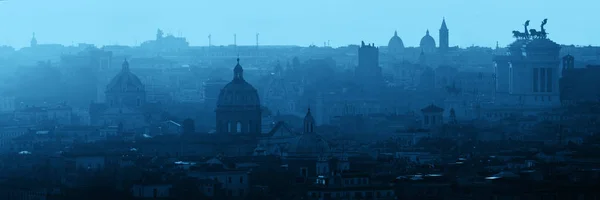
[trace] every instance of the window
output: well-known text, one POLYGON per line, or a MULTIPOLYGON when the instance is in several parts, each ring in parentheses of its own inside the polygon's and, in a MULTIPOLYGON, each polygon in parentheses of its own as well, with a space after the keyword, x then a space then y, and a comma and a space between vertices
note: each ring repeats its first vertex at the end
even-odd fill
POLYGON ((547 75, 546 74, 547 78, 547 82, 546 86, 547 86, 546 92, 552 92, 553 86, 553 78, 552 74, 553 74, 552 68, 548 68, 546 71, 547 75))
POLYGON ((158 192, 156 188, 154 188, 153 191, 153 198, 157 198, 158 196, 158 192))
POLYGON ((424 124, 427 124, 425 125, 429 124, 429 120, 428 116, 424 116, 424 124))
POLYGON ((138 107, 141 106, 141 101, 138 97, 137 101, 137 105, 138 107))
POLYGON ((242 176, 241 175, 239 181, 240 179, 240 183, 243 183, 244 181, 244 177, 242 176))
POLYGON ((228 183, 232 183, 232 178, 230 177, 228 177, 228 183))
POLYGON ((547 77, 546 72, 546 68, 540 68, 540 72, 539 85, 540 88, 539 89, 540 92, 546 92, 546 83, 547 77))
POLYGON ((251 132, 252 120, 249 120, 248 123, 247 128, 247 132, 250 133, 251 132))
POLYGON ((307 172, 307 168, 301 168, 301 176, 306 177, 308 175, 307 172))
POLYGON ((236 127, 236 131, 237 133, 241 133, 242 131, 242 126, 241 122, 237 122, 236 127))
POLYGON ((245 193, 244 189, 239 189, 239 196, 244 196, 244 191, 245 193))
POLYGON ((231 122, 228 122, 227 125, 227 132, 230 133, 231 133, 231 122))

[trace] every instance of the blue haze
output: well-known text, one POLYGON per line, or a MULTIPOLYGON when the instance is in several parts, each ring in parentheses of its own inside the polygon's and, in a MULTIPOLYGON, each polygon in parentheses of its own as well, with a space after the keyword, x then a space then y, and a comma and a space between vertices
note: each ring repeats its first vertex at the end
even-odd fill
POLYGON ((539 22, 545 18, 549 19, 547 27, 550 38, 562 44, 599 45, 600 28, 595 10, 600 6, 600 1, 590 0, 425 0, 418 1, 396 0, 288 0, 139 0, 0 0, 0 44, 18 47, 28 46, 33 31, 41 44, 58 43, 67 45, 79 43, 134 45, 146 40, 153 39, 157 28, 161 28, 167 33, 187 37, 191 45, 208 45, 207 35, 212 33, 214 45, 225 45, 233 43, 233 34, 237 33, 238 45, 255 45, 255 34, 260 32, 260 44, 270 44, 321 45, 329 39, 333 47, 359 43, 362 39, 379 45, 386 45, 394 30, 398 31, 406 46, 416 46, 428 28, 436 40, 442 17, 446 18, 450 32, 450 45, 469 46, 495 46, 497 40, 504 46, 513 40, 511 30, 522 30, 521 24, 528 19, 532 20, 532 28, 539 29, 539 22))

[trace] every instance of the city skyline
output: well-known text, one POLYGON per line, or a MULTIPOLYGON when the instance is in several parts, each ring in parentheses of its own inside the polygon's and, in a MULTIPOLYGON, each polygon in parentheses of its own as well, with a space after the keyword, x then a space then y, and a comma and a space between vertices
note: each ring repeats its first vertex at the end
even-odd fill
POLYGON ((91 43, 97 45, 135 45, 154 38, 157 28, 177 36, 186 37, 191 46, 208 46, 207 35, 212 34, 212 45, 233 45, 233 34, 237 35, 237 45, 256 45, 255 34, 260 33, 259 45, 292 45, 307 46, 312 44, 319 46, 328 41, 334 47, 358 44, 362 41, 373 43, 377 46, 385 46, 396 30, 406 46, 417 46, 427 29, 438 42, 438 30, 444 17, 450 30, 450 46, 468 47, 472 45, 494 47, 497 41, 504 47, 514 40, 510 31, 521 30, 524 20, 531 20, 531 28, 539 29, 539 23, 547 17, 549 37, 560 44, 599 45, 593 36, 600 35, 600 29, 586 25, 593 6, 577 7, 585 2, 589 5, 598 3, 584 0, 569 4, 559 1, 536 1, 520 2, 513 0, 498 2, 479 2, 474 0, 413 2, 404 4, 392 1, 366 2, 349 2, 343 5, 333 1, 319 2, 315 0, 284 3, 272 0, 263 0, 251 2, 234 1, 208 2, 182 0, 165 2, 159 1, 136 1, 118 2, 113 0, 101 1, 91 1, 60 0, 49 2, 35 0, 9 1, 0 2, 0 23, 4 28, 0 35, 0 44, 20 48, 28 45, 34 31, 39 44, 56 43, 66 45, 81 43, 91 43), (566 10, 578 10, 567 15, 566 10))

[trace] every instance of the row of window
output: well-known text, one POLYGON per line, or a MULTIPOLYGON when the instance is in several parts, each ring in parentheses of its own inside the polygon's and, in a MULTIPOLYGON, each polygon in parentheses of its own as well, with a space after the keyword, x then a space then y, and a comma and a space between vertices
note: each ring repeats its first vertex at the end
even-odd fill
MULTIPOLYGON (((242 123, 243 122, 236 122, 235 125, 231 123, 233 122, 227 122, 226 127, 228 133, 240 133, 244 132, 242 131, 244 127, 242 123)), ((248 124, 245 125, 246 131, 247 132, 252 132, 251 130, 252 124, 253 126, 252 120, 248 121, 248 124)))

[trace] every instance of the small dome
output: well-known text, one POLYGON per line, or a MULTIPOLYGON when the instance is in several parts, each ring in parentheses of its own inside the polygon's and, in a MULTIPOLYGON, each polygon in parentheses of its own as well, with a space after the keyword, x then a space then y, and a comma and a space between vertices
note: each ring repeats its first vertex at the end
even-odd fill
POLYGON ((428 29, 425 36, 424 35, 420 42, 420 47, 424 52, 429 53, 434 52, 436 47, 436 44, 434 38, 431 36, 430 35, 428 29))
POLYGON ((394 36, 389 40, 388 45, 388 52, 392 54, 401 53, 404 48, 404 45, 402 40, 397 34, 397 32, 394 32, 394 36))
POLYGON ((312 133, 313 134, 304 134, 299 137, 290 144, 289 153, 309 155, 315 155, 329 152, 330 148, 327 142, 323 138, 316 134, 312 133))
POLYGON ((138 77, 129 70, 129 63, 125 60, 122 65, 122 71, 114 77, 107 86, 106 92, 141 92, 146 90, 144 86, 138 77))
POLYGON ((234 76, 233 80, 226 85, 220 92, 218 101, 216 106, 246 106, 259 107, 260 103, 259 96, 257 90, 250 84, 244 80, 243 75, 243 69, 239 63, 239 58, 238 63, 234 69, 234 76))

